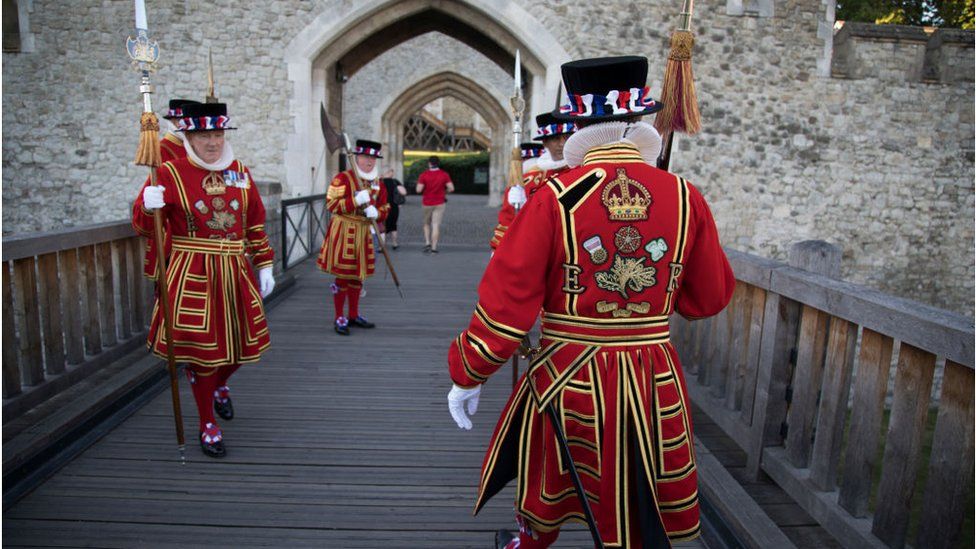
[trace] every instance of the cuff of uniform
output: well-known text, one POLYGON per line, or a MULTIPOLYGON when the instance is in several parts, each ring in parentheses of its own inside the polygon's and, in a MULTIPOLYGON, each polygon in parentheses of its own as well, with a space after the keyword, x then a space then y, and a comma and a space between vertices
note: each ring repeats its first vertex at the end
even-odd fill
POLYGON ((254 268, 258 270, 264 268, 273 266, 273 259, 269 260, 268 260, 257 263, 254 264, 254 268))

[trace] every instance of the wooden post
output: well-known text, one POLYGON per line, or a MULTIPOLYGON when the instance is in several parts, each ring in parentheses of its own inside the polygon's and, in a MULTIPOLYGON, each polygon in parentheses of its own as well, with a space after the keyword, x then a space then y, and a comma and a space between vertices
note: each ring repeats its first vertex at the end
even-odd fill
POLYGON ((111 244, 106 242, 95 245, 98 287, 101 289, 98 309, 102 332, 102 342, 104 347, 110 347, 117 344, 115 295, 113 279, 111 244))
POLYGON ((133 273, 129 266, 127 246, 125 241, 117 240, 112 242, 112 249, 113 261, 118 277, 118 286, 115 292, 119 299, 119 329, 122 340, 128 340, 133 336, 132 326, 132 316, 131 289, 133 285, 132 277, 133 273))
POLYGON ((742 391, 740 407, 740 417, 746 425, 752 425, 761 347, 761 341, 767 293, 765 289, 753 286, 751 290, 752 297, 750 305, 751 308, 748 327, 749 332, 746 344, 745 362, 744 366, 745 374, 742 383, 742 391))
POLYGON ((79 283, 79 274, 78 255, 75 249, 58 252, 59 262, 61 269, 60 288, 64 310, 63 324, 65 335, 67 362, 72 365, 84 362, 85 355, 82 326, 83 322, 81 304, 81 297, 83 290, 79 283))
POLYGON ((61 302, 62 298, 60 291, 58 268, 58 253, 49 253, 38 257, 38 269, 40 281, 40 299, 41 324, 44 337, 45 370, 48 375, 59 375, 65 371, 65 347, 63 338, 61 302))
POLYGON ((857 337, 857 326, 838 318, 831 318, 822 394, 811 461, 811 483, 822 491, 833 491, 836 483, 836 473, 841 453, 852 371, 854 366, 854 354, 857 337))
POLYGON ((3 398, 7 398, 21 393, 20 357, 19 352, 19 343, 16 337, 12 285, 9 263, 5 261, 0 266, 2 266, 2 353, 3 358, 2 375, 3 398))
POLYGON ((35 267, 36 261, 32 256, 14 261, 14 283, 15 299, 17 303, 16 313, 20 316, 20 348, 22 360, 21 367, 22 380, 25 385, 36 385, 44 381, 43 358, 41 346, 40 314, 36 280, 35 267))
POLYGON ((885 445, 882 473, 877 494, 877 503, 872 532, 891 547, 904 547, 907 537, 912 498, 914 493, 925 428, 931 397, 935 360, 934 355, 903 343, 899 355, 891 414, 885 445))
POLYGON ((967 498, 972 498, 974 446, 974 369, 947 360, 944 370, 939 410, 934 436, 929 467, 929 474, 925 489, 922 512, 916 546, 940 549, 961 546, 963 542, 961 527, 966 516, 967 498))
POLYGON ((850 431, 848 437, 843 476, 840 486, 839 504, 853 516, 859 518, 866 517, 882 421, 893 347, 893 342, 891 338, 865 328, 862 332, 862 338, 857 377, 854 383, 850 431))
POLYGON ((85 352, 89 355, 94 356, 101 352, 102 345, 99 310, 98 289, 98 282, 94 246, 87 245, 78 249, 81 281, 85 316, 86 320, 84 324, 85 352))

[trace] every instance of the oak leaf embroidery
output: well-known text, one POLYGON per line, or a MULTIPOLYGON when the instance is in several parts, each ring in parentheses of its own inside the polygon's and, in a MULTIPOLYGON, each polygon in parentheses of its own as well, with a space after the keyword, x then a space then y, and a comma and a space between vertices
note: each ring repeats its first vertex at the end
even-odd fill
POLYGON ((630 258, 616 254, 612 266, 606 271, 598 271, 595 275, 597 286, 605 290, 619 292, 624 299, 629 299, 628 290, 638 293, 656 284, 656 268, 644 265, 646 257, 630 258))

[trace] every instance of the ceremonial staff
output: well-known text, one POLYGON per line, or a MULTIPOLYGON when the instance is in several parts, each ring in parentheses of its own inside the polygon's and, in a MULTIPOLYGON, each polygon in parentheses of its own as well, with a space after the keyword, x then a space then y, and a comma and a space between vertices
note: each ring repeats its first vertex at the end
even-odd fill
MULTIPOLYGON (((514 92, 510 100, 513 116, 513 148, 511 154, 507 188, 521 186, 523 177, 520 145, 522 130, 521 121, 525 107, 525 103, 521 89, 521 73, 520 52, 516 49, 514 75, 514 92)), ((527 348, 531 346, 526 337, 512 358, 512 388, 517 386, 519 372, 519 360, 523 347, 527 348)), ((520 210, 521 204, 515 206, 516 216, 520 210)))
POLYGON ((662 135, 667 135, 667 140, 658 159, 657 167, 665 170, 669 169, 674 132, 680 132, 692 135, 701 130, 701 123, 694 83, 691 61, 694 37, 691 31, 691 22, 693 11, 693 0, 684 0, 679 28, 672 34, 670 50, 661 93, 662 110, 657 113, 654 126, 662 135))
MULTIPOLYGON (((161 165, 161 154, 159 142, 159 122, 152 109, 151 96, 153 90, 149 74, 155 70, 155 64, 159 56, 159 48, 157 43, 149 39, 144 0, 135 0, 136 38, 128 37, 126 44, 127 51, 134 65, 141 73, 140 93, 143 99, 143 111, 140 122, 140 138, 134 164, 148 167, 151 186, 157 185, 156 170, 161 165)), ((170 376, 173 409, 178 446, 181 462, 185 463, 185 442, 179 391, 178 376, 172 338, 172 317, 166 284, 166 276, 163 217, 161 209, 154 209, 154 230, 157 264, 156 268, 158 301, 163 312, 168 368, 170 376)))
POLYGON ((218 103, 219 101, 215 94, 215 82, 213 70, 212 53, 212 48, 208 48, 208 93, 205 99, 205 103, 218 103))

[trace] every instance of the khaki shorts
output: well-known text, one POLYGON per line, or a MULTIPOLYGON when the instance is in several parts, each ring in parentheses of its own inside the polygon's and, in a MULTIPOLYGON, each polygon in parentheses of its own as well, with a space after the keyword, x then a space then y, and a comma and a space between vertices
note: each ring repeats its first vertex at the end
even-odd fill
POLYGON ((424 225, 439 226, 442 221, 446 207, 446 203, 433 206, 423 206, 424 221, 424 225))

